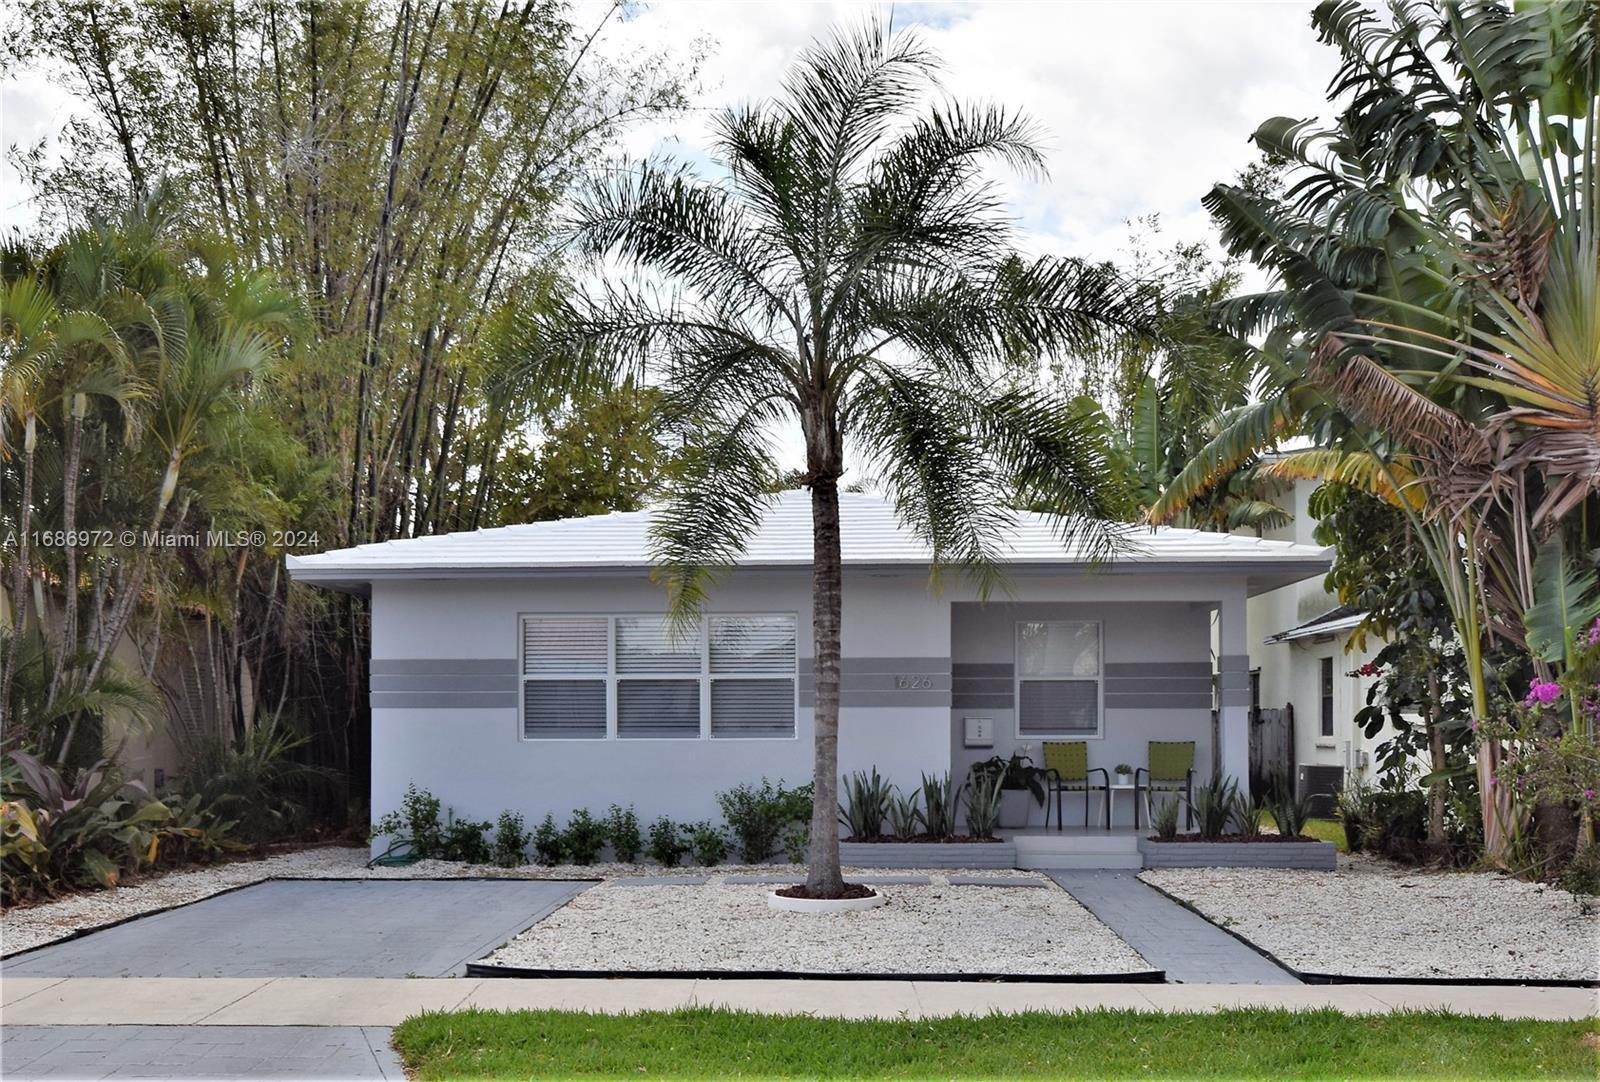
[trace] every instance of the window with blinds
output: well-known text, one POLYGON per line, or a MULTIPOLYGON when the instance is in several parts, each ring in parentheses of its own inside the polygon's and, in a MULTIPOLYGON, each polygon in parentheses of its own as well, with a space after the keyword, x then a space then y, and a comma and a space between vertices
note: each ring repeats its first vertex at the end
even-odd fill
POLYGON ((561 616, 524 616, 522 626, 523 733, 527 739, 599 739, 792 738, 795 734, 797 642, 796 619, 791 615, 713 616, 701 624, 675 629, 659 616, 561 616))
POLYGON ((797 644, 794 616, 714 616, 709 620, 710 728, 712 738, 787 738, 795 735, 797 644))
POLYGON ((522 623, 522 693, 524 737, 532 739, 603 739, 607 733, 607 702, 610 661, 610 621, 603 617, 525 617, 522 623))
POLYGON ((1084 621, 1032 621, 1017 624, 1017 735, 1031 737, 1100 735, 1101 729, 1101 643, 1099 623, 1084 621))

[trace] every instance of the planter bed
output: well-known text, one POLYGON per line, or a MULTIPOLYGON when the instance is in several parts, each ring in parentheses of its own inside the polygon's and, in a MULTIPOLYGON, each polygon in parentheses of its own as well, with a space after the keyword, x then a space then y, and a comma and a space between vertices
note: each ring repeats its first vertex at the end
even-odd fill
POLYGON ((1138 848, 1146 868, 1214 868, 1231 867, 1333 871, 1337 865, 1337 849, 1332 843, 1314 840, 1284 839, 1276 836, 1238 837, 1215 841, 1200 840, 1197 836, 1190 835, 1168 840, 1138 838, 1138 848))
POLYGON ((1014 844, 997 840, 975 841, 854 841, 841 843, 841 862, 848 866, 892 868, 955 868, 1012 869, 1016 867, 1016 850, 1014 844))
POLYGON ((881 886, 889 904, 859 912, 818 915, 781 912, 767 906, 768 885, 713 882, 700 887, 595 887, 470 967, 473 975, 702 976, 829 976, 882 977, 1055 978, 1152 979, 1154 968, 1067 893, 1057 889, 951 885, 947 876, 935 874, 931 886, 881 886))

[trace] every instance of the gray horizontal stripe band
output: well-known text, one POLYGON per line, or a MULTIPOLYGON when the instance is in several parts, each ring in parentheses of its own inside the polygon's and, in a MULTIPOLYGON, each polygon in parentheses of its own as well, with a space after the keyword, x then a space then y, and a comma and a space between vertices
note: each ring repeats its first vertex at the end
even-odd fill
POLYGON ((374 674, 371 680, 371 692, 485 692, 516 693, 518 681, 515 675, 492 674, 474 675, 449 675, 427 674, 386 675, 374 674))
MULTIPOLYGON (((951 704, 950 692, 946 691, 910 691, 880 692, 842 691, 840 697, 840 706, 852 708, 868 708, 927 707, 948 709, 951 704)), ((809 691, 801 691, 799 704, 804 708, 815 708, 815 695, 809 691)))
POLYGON ((1124 677, 1106 679, 1104 684, 1107 695, 1137 693, 1184 694, 1203 695, 1209 699, 1212 687, 1210 678, 1138 679, 1124 677))
POLYGON ((1219 656, 1218 668, 1220 672, 1238 671, 1247 672, 1250 668, 1250 659, 1248 655, 1224 655, 1219 656))
POLYGON ((1178 694, 1136 693, 1113 694, 1108 692, 1105 697, 1105 708, 1110 709, 1210 709, 1212 705, 1212 698, 1210 694, 1194 694, 1190 693, 1178 694))
MULTIPOLYGON (((949 657, 872 657, 852 656, 841 658, 840 673, 861 674, 889 674, 936 673, 947 674, 952 670, 949 657)), ((813 672, 815 665, 814 657, 800 658, 800 672, 813 672)))
POLYGON ((991 710, 995 709, 1010 710, 1014 705, 1014 697, 1010 694, 974 694, 957 692, 952 694, 951 706, 955 709, 970 710, 991 710))
POLYGON ((370 670, 373 675, 515 675, 517 671, 517 660, 512 658, 468 659, 387 659, 373 658, 370 670))
POLYGON ((1011 694, 1014 682, 1012 678, 965 678, 957 676, 953 682, 952 688, 956 693, 979 694, 1011 694))
POLYGON ((1225 690, 1249 689, 1250 674, 1244 671, 1228 670, 1218 674, 1218 687, 1225 690))
POLYGON ((1107 677, 1150 678, 1210 678, 1212 671, 1211 664, 1207 661, 1195 662, 1130 662, 1108 663, 1104 666, 1107 677))
MULTIPOLYGON (((842 691, 921 691, 934 690, 949 691, 952 679, 948 674, 935 673, 872 674, 859 673, 841 673, 840 686, 842 691), (919 682, 926 682, 925 686, 910 688, 897 687, 895 681, 902 677, 908 677, 919 682)), ((807 690, 815 690, 814 678, 809 674, 801 674, 800 687, 807 690)))
POLYGON ((1002 678, 1009 679, 1014 676, 1014 665, 1010 663, 953 663, 951 667, 952 674, 957 678, 1002 678))
POLYGON ((370 695, 370 704, 373 709, 419 709, 442 710, 498 709, 516 710, 518 705, 517 693, 485 692, 413 692, 378 692, 370 695))
POLYGON ((1220 705, 1228 707, 1248 707, 1252 704, 1249 689, 1229 689, 1220 692, 1219 697, 1220 705))

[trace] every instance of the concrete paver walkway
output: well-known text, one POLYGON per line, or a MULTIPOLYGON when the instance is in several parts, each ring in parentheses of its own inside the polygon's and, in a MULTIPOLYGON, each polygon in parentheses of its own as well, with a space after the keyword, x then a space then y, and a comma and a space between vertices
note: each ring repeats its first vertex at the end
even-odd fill
POLYGON ((1155 967, 1166 972, 1169 982, 1291 986, 1302 984, 1298 978, 1199 916, 1139 880, 1131 871, 1078 870, 1046 872, 1050 877, 1155 967))
POLYGON ((555 910, 590 883, 519 880, 301 880, 264 882, 39 949, 4 962, 7 976, 136 977, 441 977, 465 972, 465 967, 555 910))
POLYGON ((283 1079, 332 1080, 405 1079, 402 1065, 390 1046, 388 1028, 253 1026, 125 1026, 119 1025, 7 1026, 0 1041, 6 1079, 24 1080, 43 1079, 283 1079))
POLYGON ((1169 1012, 1205 1012, 1234 1007, 1332 1008, 1360 1015, 1401 1009, 1447 1009, 1463 1014, 1542 1019, 1586 1019, 1600 1013, 1596 990, 1576 988, 1411 985, 1331 985, 1111 984, 701 979, 327 979, 33 978, 9 977, 0 982, 5 1027, 45 1025, 304 1026, 385 1027, 426 1009, 555 1009, 615 1012, 712 1005, 778 1013, 803 1013, 852 1018, 934 1017, 962 1013, 1111 1008, 1169 1012))

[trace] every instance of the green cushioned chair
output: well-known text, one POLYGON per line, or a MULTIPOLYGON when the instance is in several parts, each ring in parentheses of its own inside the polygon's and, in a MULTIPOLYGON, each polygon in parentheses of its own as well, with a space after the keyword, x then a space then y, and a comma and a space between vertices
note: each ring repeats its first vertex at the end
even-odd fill
POLYGON ((1147 766, 1135 770, 1135 827, 1138 828, 1138 810, 1142 793, 1148 815, 1153 817, 1152 798, 1156 792, 1184 793, 1186 828, 1192 828, 1193 779, 1196 745, 1194 741, 1174 742, 1152 741, 1148 743, 1147 766))
MULTIPOLYGON (((1044 765, 1047 773, 1047 789, 1055 794, 1058 825, 1058 831, 1064 830, 1061 794, 1080 792, 1084 794, 1085 829, 1089 827, 1089 793, 1101 791, 1109 830, 1109 774, 1104 768, 1089 768, 1087 764, 1087 745, 1082 742, 1043 742, 1044 765), (1098 784, 1090 777, 1096 772, 1102 776, 1098 784)), ((1046 808, 1046 827, 1048 824, 1048 802, 1046 808)))

